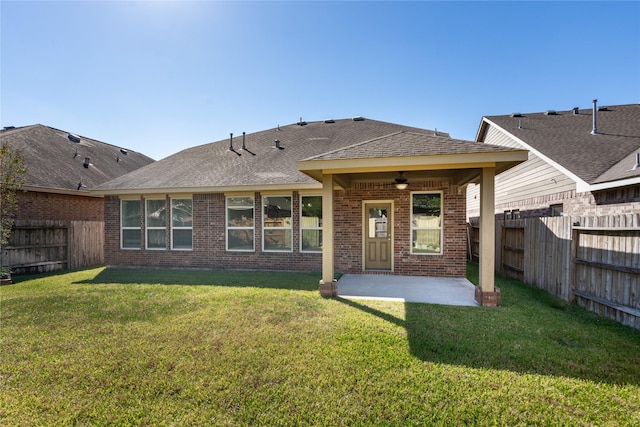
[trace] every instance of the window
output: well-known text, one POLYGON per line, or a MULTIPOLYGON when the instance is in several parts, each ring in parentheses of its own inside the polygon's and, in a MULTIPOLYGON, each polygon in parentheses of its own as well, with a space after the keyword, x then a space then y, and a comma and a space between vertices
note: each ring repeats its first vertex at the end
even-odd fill
POLYGON ((226 201, 227 205, 227 250, 234 251, 255 251, 254 238, 254 197, 227 197, 226 201))
POLYGON ((411 204, 411 254, 442 254, 442 193, 412 193, 411 204))
POLYGON ((300 224, 301 248, 302 252, 322 252, 322 196, 301 196, 301 220, 300 224))
POLYGON ((146 221, 146 249, 166 249, 166 199, 146 199, 146 213, 145 217, 146 221))
POLYGON ((553 204, 555 205, 550 205, 551 217, 563 216, 563 204, 553 204))
POLYGON ((262 198, 263 202, 263 251, 292 251, 292 196, 266 196, 262 198))
POLYGON ((177 250, 190 250, 193 248, 192 237, 193 218, 192 205, 192 199, 171 199, 171 248, 177 250))
POLYGON ((121 200, 121 249, 141 249, 141 204, 140 200, 121 200))

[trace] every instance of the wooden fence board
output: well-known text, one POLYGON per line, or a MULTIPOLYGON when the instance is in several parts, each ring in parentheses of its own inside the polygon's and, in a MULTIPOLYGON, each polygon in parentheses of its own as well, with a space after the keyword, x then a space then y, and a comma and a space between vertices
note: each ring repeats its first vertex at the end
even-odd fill
MULTIPOLYGON (((518 220, 496 221, 496 227, 502 231, 496 233, 496 270, 507 276, 523 281, 569 301, 577 299, 578 303, 590 310, 633 327, 640 328, 640 318, 636 315, 640 309, 640 214, 628 214, 597 217, 553 217, 518 220)), ((477 259, 479 253, 472 253, 473 259, 477 259)))
POLYGON ((47 272, 65 269, 79 268, 102 264, 104 260, 104 223, 100 221, 33 221, 17 220, 14 225, 11 237, 7 245, 2 248, 2 264, 9 266, 15 274, 26 274, 47 272))

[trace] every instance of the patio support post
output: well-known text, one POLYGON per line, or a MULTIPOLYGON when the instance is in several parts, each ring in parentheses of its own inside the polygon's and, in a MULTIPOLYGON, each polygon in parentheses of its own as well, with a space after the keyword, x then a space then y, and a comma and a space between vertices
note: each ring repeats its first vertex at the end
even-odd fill
POLYGON ((480 184, 480 231, 479 242, 480 246, 479 267, 479 275, 480 286, 476 287, 476 301, 479 305, 486 306, 497 307, 500 303, 500 290, 494 286, 495 262, 495 167, 487 167, 482 169, 480 184))
POLYGON ((333 203, 333 174, 322 174, 322 181, 323 186, 322 193, 322 223, 323 228, 322 237, 322 279, 319 283, 319 288, 320 294, 324 297, 333 297, 337 296, 337 281, 334 277, 334 226, 333 203))

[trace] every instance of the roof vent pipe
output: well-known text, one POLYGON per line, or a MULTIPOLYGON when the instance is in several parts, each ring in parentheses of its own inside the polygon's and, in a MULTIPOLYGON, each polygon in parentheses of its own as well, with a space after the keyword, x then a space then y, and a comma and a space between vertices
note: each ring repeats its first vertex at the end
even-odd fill
POLYGON ((239 156, 241 156, 241 153, 238 152, 234 149, 233 144, 233 133, 230 133, 230 145, 228 151, 232 152, 238 155, 239 156))
POLYGON ((243 132, 242 149, 243 152, 246 152, 254 156, 256 154, 246 148, 245 140, 246 132, 243 132))
POLYGON ((593 114, 592 112, 593 120, 593 128, 591 132, 592 135, 596 135, 598 134, 597 125, 597 99, 594 99, 593 102, 593 114))

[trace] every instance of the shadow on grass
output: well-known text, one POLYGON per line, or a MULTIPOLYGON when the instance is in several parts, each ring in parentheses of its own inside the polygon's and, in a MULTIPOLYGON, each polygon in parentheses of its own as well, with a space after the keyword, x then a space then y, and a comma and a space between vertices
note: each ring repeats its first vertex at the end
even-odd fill
POLYGON ((242 271, 197 270, 179 269, 172 270, 158 269, 130 268, 105 268, 92 279, 75 282, 81 284, 151 284, 174 285, 207 286, 248 287, 275 289, 284 289, 310 291, 318 291, 318 272, 276 272, 242 271))
MULTIPOLYGON (((603 318, 527 285, 497 276, 496 283, 501 289, 503 305, 499 308, 467 307, 414 303, 405 303, 405 319, 400 318, 376 309, 376 304, 361 300, 356 301, 339 298, 342 303, 406 329, 410 352, 422 361, 484 369, 506 370, 518 373, 568 377, 613 384, 640 384, 640 367, 637 357, 640 347, 640 332, 603 318)), ((475 267, 470 266, 471 276, 475 267)))
MULTIPOLYGON (((467 307, 412 303, 405 303, 405 317, 400 318, 375 308, 376 304, 361 300, 357 301, 339 298, 335 301, 406 329, 410 354, 423 361, 485 369, 505 370, 522 373, 568 377, 614 384, 640 384, 640 364, 636 363, 640 347, 640 332, 603 318, 520 282, 496 276, 496 285, 501 288, 502 306, 496 309, 479 307, 467 307)), ((83 284, 147 284, 249 287, 317 292, 319 273, 235 271, 133 269, 126 268, 106 268, 90 280, 75 282, 83 284)), ((470 264, 468 279, 477 284, 477 265, 470 264)))

